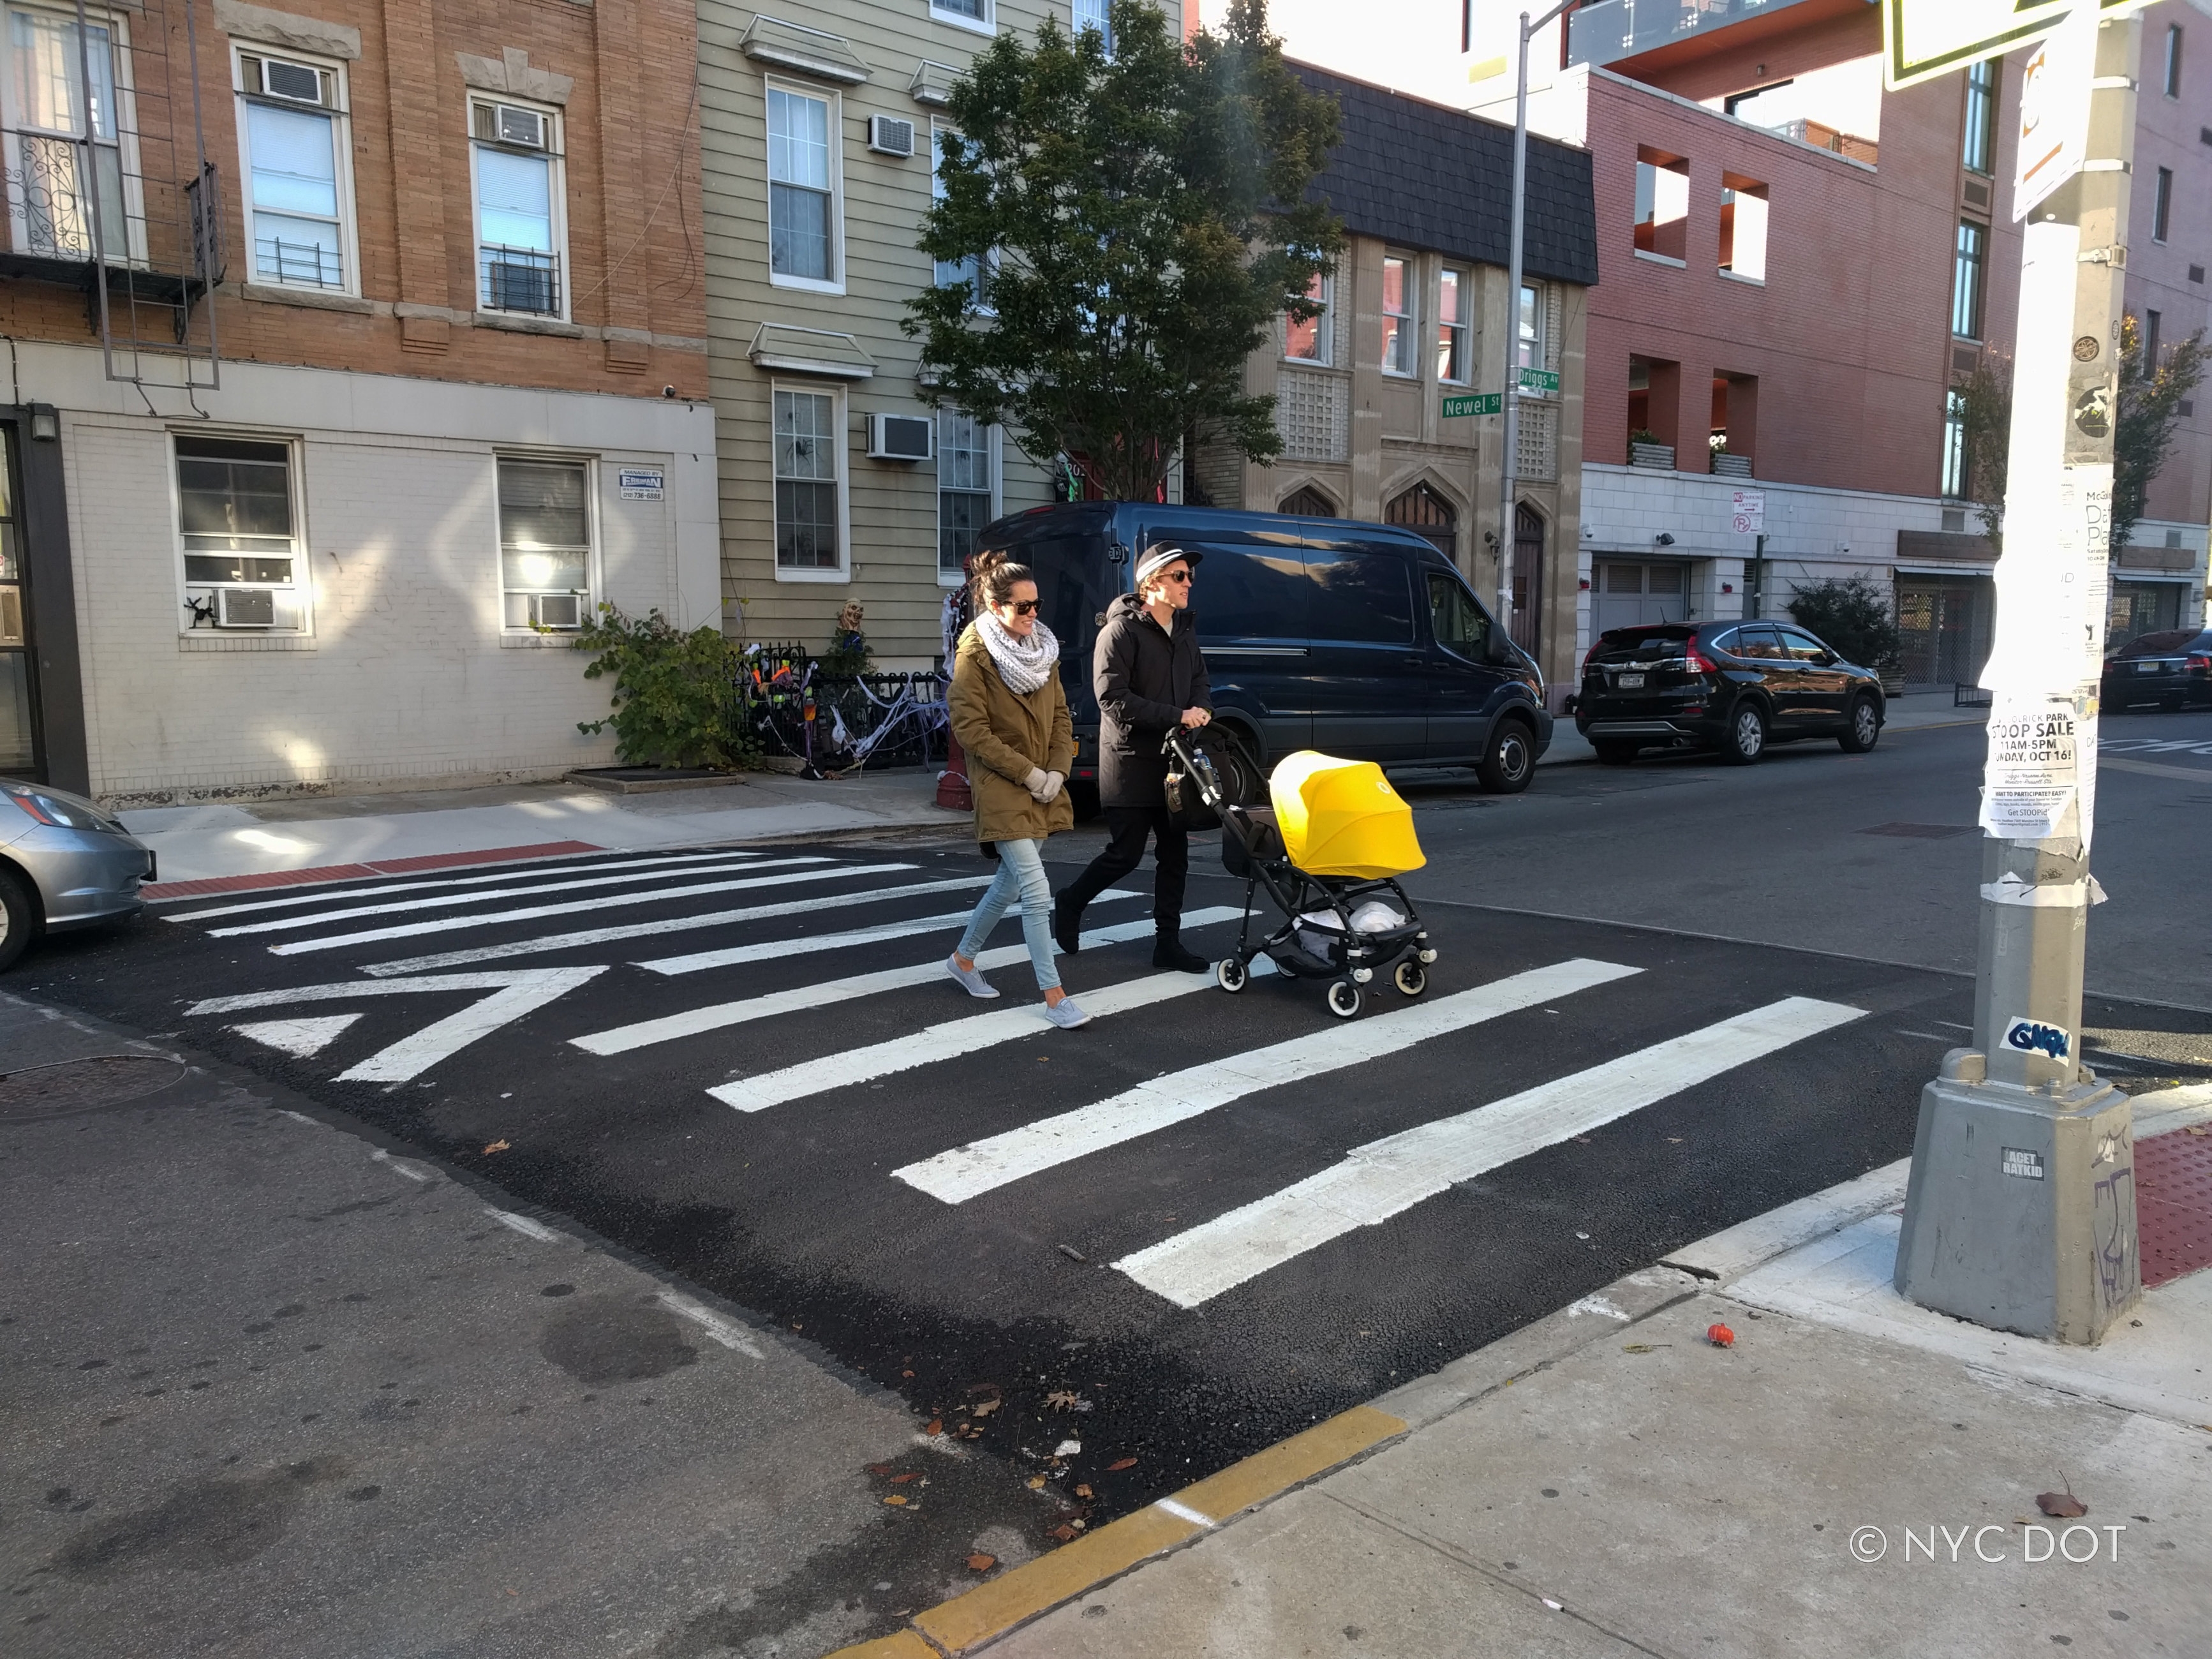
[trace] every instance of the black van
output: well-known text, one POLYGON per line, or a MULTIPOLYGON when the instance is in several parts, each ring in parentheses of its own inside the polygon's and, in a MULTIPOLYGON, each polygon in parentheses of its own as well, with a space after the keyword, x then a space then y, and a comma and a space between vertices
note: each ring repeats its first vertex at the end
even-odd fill
POLYGON ((1042 617, 1060 641, 1079 747, 1076 781, 1096 780, 1099 718, 1089 673, 1093 645, 1110 599, 1131 587, 1136 551, 1165 539, 1203 556, 1190 602, 1212 683, 1217 718, 1247 740, 1263 766, 1303 748, 1392 767, 1456 763, 1476 766, 1484 787, 1498 793, 1524 790, 1553 732, 1537 665, 1496 624, 1449 559, 1431 543, 1405 529, 1376 524, 1170 505, 1097 502, 1055 504, 999 520, 982 530, 979 549, 1005 549, 1036 572, 1042 617))

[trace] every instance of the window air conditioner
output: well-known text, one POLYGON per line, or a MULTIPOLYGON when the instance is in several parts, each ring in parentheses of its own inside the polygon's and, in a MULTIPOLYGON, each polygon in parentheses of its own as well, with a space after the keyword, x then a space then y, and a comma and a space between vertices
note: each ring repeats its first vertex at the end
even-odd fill
POLYGON ((933 422, 926 417, 878 413, 868 416, 868 458, 907 462, 918 462, 931 459, 933 422))
POLYGON ((319 106, 325 104, 325 71, 313 66, 266 58, 246 58, 242 63, 248 89, 268 97, 319 106))
POLYGON ((475 136, 481 141, 519 148, 543 150, 549 148, 547 118, 540 112, 507 105, 477 104, 474 109, 475 136))
POLYGON ((910 158, 915 153, 915 129, 913 121, 882 115, 870 117, 868 148, 875 153, 901 158, 910 158))
POLYGON ((270 628, 275 625, 275 595, 272 589, 225 588, 216 590, 217 625, 227 628, 270 628))

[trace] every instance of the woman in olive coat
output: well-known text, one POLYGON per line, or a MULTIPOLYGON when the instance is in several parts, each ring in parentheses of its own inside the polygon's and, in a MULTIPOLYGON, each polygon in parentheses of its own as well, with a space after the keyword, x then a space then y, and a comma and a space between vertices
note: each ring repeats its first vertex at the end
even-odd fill
POLYGON ((1024 933, 1048 1019, 1065 1029, 1080 1026, 1090 1018, 1060 988, 1051 933, 1051 893, 1041 856, 1048 836, 1073 826, 1073 805, 1064 787, 1076 753, 1071 717, 1058 671, 1059 643, 1038 615, 1038 589, 1032 571, 994 550, 977 557, 973 578, 975 619, 957 644, 949 699, 951 729, 968 757, 978 841, 1000 860, 999 872, 973 912, 965 933, 946 964, 948 974, 973 996, 989 1000, 1000 995, 977 969, 975 958, 1006 908, 1019 897, 1024 933))

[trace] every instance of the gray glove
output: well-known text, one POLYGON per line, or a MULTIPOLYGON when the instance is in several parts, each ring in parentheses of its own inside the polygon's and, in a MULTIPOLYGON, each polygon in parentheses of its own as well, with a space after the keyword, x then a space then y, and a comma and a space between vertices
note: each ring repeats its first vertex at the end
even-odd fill
POLYGON ((1024 787, 1033 798, 1040 801, 1050 799, 1046 792, 1048 775, 1042 769, 1032 767, 1024 781, 1024 787))
POLYGON ((1065 781, 1065 775, 1055 771, 1048 774, 1042 789, 1033 792, 1040 803, 1049 804, 1059 795, 1065 781))

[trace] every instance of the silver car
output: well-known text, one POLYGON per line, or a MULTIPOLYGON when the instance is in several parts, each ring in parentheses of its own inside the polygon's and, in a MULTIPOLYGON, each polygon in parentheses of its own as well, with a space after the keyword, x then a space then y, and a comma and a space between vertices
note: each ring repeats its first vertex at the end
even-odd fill
POLYGON ((86 799, 51 787, 0 778, 0 970, 6 970, 40 934, 87 927, 135 915, 141 908, 140 885, 155 878, 155 854, 86 799))

